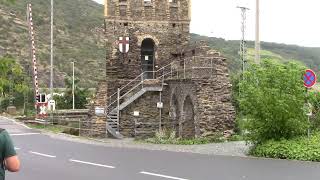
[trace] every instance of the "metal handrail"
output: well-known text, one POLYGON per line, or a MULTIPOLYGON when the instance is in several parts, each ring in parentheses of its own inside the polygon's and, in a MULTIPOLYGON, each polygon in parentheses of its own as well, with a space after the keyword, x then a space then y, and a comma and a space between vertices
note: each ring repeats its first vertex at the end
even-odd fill
POLYGON ((134 79, 132 80, 127 84, 121 88, 120 87, 120 91, 127 87, 133 82, 137 81, 139 77, 140 77, 145 73, 142 73, 134 79))
POLYGON ((127 95, 135 89, 140 86, 143 82, 140 82, 140 83, 129 90, 123 95, 122 96, 121 95, 119 99, 121 99, 127 95))
POLYGON ((186 70, 199 69, 203 68, 204 69, 209 69, 214 67, 210 66, 212 67, 199 67, 185 68, 186 64, 186 61, 191 60, 191 61, 197 59, 195 58, 199 57, 203 59, 209 59, 214 60, 212 59, 217 59, 217 57, 206 57, 198 56, 194 56, 189 59, 182 59, 177 61, 173 61, 170 63, 155 71, 146 71, 137 76, 136 78, 132 80, 124 86, 119 89, 119 92, 117 92, 110 96, 109 99, 111 99, 119 93, 129 86, 135 82, 139 82, 138 84, 134 86, 124 94, 120 96, 120 98, 109 103, 107 107, 108 110, 113 105, 118 101, 122 99, 131 92, 137 88, 138 88, 141 84, 143 89, 143 84, 145 79, 143 78, 145 74, 149 73, 153 73, 153 79, 157 79, 162 80, 162 86, 166 76, 171 75, 171 78, 173 74, 180 72, 179 70, 175 68, 173 69, 172 67, 178 63, 184 62, 184 69, 183 67, 184 73, 184 78, 185 76, 186 70), (166 73, 166 71, 165 73, 166 68, 170 68, 170 71, 166 73), (161 73, 159 76, 158 73, 161 72, 161 73))

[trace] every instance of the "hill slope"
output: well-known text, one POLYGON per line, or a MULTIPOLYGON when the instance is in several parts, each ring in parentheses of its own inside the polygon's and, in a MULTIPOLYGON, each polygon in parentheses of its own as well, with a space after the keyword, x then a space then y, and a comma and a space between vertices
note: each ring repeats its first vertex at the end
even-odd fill
MULTIPOLYGON (((290 45, 275 43, 261 42, 261 47, 262 51, 261 56, 263 58, 275 58, 283 61, 294 60, 299 60, 310 68, 314 69, 315 71, 319 72, 320 60, 320 48, 314 48, 302 47, 294 45, 290 45)), ((240 43, 239 41, 229 41, 219 38, 209 37, 192 34, 192 40, 197 41, 204 40, 209 42, 209 46, 220 51, 228 58, 229 62, 229 67, 233 73, 234 72, 240 69, 241 65, 238 54, 240 43)), ((254 48, 254 42, 250 41, 249 40, 248 45, 249 50, 248 51, 249 57, 252 52, 250 52, 250 48, 254 48)))
MULTIPOLYGON (((55 77, 54 86, 59 87, 63 86, 63 80, 66 75, 71 75, 72 70, 71 61, 76 60, 75 67, 76 75, 81 78, 82 85, 89 87, 95 86, 96 82, 104 76, 104 71, 105 53, 103 31, 103 6, 90 0, 61 0, 55 1, 54 22, 54 57, 55 77)), ((5 3, 4 0, 0 0, 0 55, 9 54, 14 56, 27 69, 31 69, 30 51, 28 31, 26 20, 26 6, 27 2, 31 2, 33 6, 33 17, 36 34, 36 45, 38 49, 37 55, 38 59, 40 79, 40 83, 41 87, 47 87, 49 81, 50 47, 50 0, 19 0, 14 4, 5 3)))
MULTIPOLYGON (((76 60, 76 76, 80 78, 82 87, 95 87, 98 81, 104 77, 105 73, 105 47, 103 31, 103 6, 90 0, 55 0, 54 25, 54 60, 55 70, 54 87, 63 87, 64 77, 72 74, 71 61, 76 60)), ((38 58, 40 78, 40 87, 47 87, 49 83, 50 41, 50 0, 17 0, 15 4, 9 4, 4 2, 4 0, 0 0, 0 56, 9 54, 16 58, 27 69, 31 70, 30 49, 29 43, 28 29, 26 21, 26 3, 30 1, 33 5, 33 16, 36 33, 36 43, 38 50, 37 54, 38 58)), ((261 55, 264 57, 275 57, 285 61, 292 59, 298 59, 317 71, 320 64, 320 48, 310 48, 288 45, 262 42, 262 49, 266 51, 261 55)), ((231 73, 235 73, 240 69, 241 65, 238 57, 239 41, 227 41, 223 39, 206 37, 193 34, 191 36, 193 41, 206 40, 211 47, 222 52, 228 59, 231 73)), ((248 42, 249 49, 254 47, 253 42, 248 42)))

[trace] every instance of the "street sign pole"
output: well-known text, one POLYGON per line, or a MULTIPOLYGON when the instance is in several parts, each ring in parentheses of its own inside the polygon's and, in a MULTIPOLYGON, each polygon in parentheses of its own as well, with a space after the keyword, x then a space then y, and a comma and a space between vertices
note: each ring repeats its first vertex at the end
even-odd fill
MULTIPOLYGON (((310 69, 307 69, 305 73, 303 78, 304 82, 304 86, 306 87, 306 94, 308 94, 309 89, 313 87, 316 83, 317 79, 317 77, 315 73, 315 72, 310 69)), ((306 101, 305 99, 306 107, 308 111, 306 114, 307 115, 309 124, 310 124, 310 117, 312 114, 312 112, 310 104, 309 104, 307 96, 306 97, 306 101)), ((310 137, 310 126, 308 129, 308 137, 310 137)))

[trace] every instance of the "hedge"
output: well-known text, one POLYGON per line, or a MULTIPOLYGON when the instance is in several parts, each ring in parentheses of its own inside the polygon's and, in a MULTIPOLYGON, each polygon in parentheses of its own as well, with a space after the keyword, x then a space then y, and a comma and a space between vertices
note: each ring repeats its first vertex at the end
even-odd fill
POLYGON ((254 156, 261 157, 271 158, 286 159, 294 160, 311 161, 315 161, 320 162, 320 134, 318 133, 313 135, 310 138, 306 137, 301 137, 289 140, 282 139, 281 141, 270 140, 264 143, 256 145, 250 150, 250 154, 254 156))

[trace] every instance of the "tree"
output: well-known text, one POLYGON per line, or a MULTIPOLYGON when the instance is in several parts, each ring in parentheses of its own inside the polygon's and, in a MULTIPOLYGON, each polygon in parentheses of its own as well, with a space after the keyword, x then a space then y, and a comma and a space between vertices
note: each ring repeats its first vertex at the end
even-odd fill
POLYGON ((306 91, 303 85, 303 74, 306 68, 300 64, 293 62, 282 64, 277 61, 271 60, 265 60, 259 65, 252 64, 248 71, 244 73, 244 79, 239 85, 241 93, 239 99, 240 109, 245 119, 245 126, 248 133, 246 138, 255 143, 260 143, 270 139, 280 140, 281 138, 289 139, 299 135, 305 134, 308 128, 309 124, 304 110, 304 106, 306 98, 306 91))
POLYGON ((28 91, 28 87, 25 83, 24 78, 26 78, 25 74, 23 74, 23 70, 21 66, 20 65, 16 63, 14 59, 10 57, 2 57, 4 58, 0 58, 0 97, 4 97, 8 96, 11 90, 15 93, 15 92, 22 93, 26 91, 28 91))
POLYGON ((14 105, 18 107, 22 107, 24 101, 23 97, 26 97, 23 95, 28 95, 30 91, 31 90, 26 82, 30 82, 29 81, 27 77, 23 72, 23 71, 22 67, 11 57, 8 56, 4 57, 0 57, 0 109, 4 109, 8 106, 10 101, 12 100, 14 105))
MULTIPOLYGON (((66 78, 65 80, 66 90, 63 96, 54 96, 54 98, 57 104, 58 109, 72 109, 73 104, 72 85, 72 79, 70 78, 66 78)), ((75 82, 75 108, 78 109, 85 109, 86 107, 87 102, 88 104, 87 98, 89 95, 88 89, 83 89, 79 88, 78 84, 80 83, 80 80, 76 79, 75 82)))

